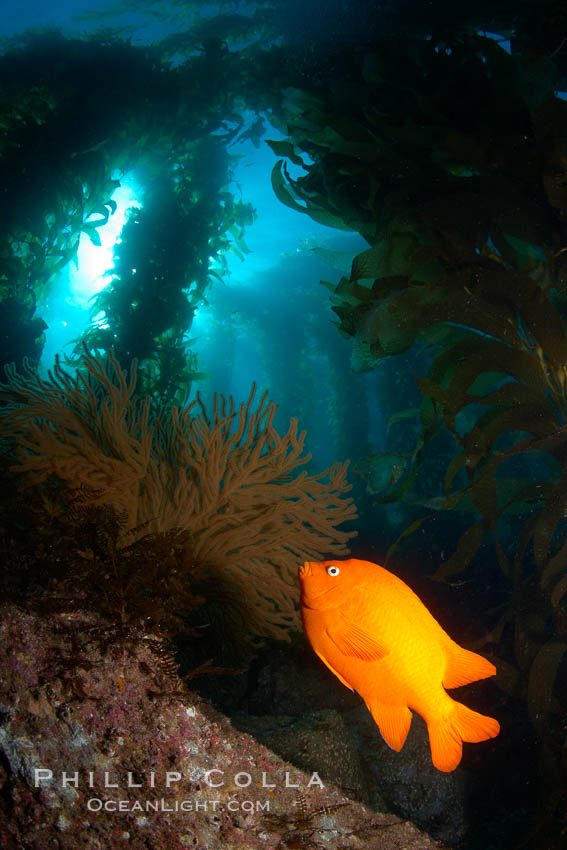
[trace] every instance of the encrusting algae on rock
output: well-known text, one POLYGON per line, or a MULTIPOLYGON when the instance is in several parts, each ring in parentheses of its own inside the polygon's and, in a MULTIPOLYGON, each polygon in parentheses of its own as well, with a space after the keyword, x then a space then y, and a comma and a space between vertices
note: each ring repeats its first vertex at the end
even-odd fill
POLYGON ((5 769, 4 791, 0 803, 0 847, 12 850, 23 847, 57 846, 62 850, 127 846, 163 850, 183 850, 187 847, 206 847, 210 850, 271 850, 294 846, 310 847, 310 841, 331 850, 437 850, 441 845, 393 814, 379 814, 345 797, 344 792, 289 764, 246 734, 236 731, 225 716, 179 681, 176 694, 161 693, 153 671, 157 662, 150 647, 142 642, 108 648, 100 638, 103 624, 98 616, 78 609, 49 614, 25 612, 15 605, 0 605, 0 701, 2 708, 0 751, 5 769), (123 689, 116 684, 117 670, 122 677, 123 689))

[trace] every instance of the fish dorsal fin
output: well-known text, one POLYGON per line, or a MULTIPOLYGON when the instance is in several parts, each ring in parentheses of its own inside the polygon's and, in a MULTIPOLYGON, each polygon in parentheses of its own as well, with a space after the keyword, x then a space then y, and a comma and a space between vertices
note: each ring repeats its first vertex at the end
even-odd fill
POLYGON ((496 667, 485 658, 478 654, 463 648, 451 640, 446 647, 447 655, 447 664, 442 683, 445 688, 455 688, 496 674, 496 667))
POLYGON ((378 661, 389 653, 389 648, 377 638, 348 620, 343 615, 338 615, 333 626, 327 629, 327 634, 343 655, 366 661, 378 661))

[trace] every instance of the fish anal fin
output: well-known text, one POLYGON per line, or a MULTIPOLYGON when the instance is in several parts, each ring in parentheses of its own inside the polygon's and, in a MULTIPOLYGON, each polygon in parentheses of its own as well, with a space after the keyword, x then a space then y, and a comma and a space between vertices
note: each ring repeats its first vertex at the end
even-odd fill
POLYGON ((337 624, 327 628, 327 635, 343 655, 366 661, 376 661, 381 659, 389 653, 389 648, 377 638, 355 624, 340 616, 337 624))
POLYGON ((447 664, 442 683, 445 688, 454 688, 472 682, 489 677, 496 674, 496 668, 492 663, 479 654, 463 648, 456 643, 452 641, 447 646, 447 664))
POLYGON ((441 771, 450 772, 456 768, 461 761, 462 753, 462 742, 477 743, 497 736, 500 730, 500 726, 497 720, 474 711, 461 703, 453 702, 453 709, 450 716, 428 721, 428 727, 432 759, 435 766, 441 771))
POLYGON ((412 714, 407 706, 384 704, 376 701, 367 703, 374 720, 379 728, 383 738, 390 748, 396 751, 400 751, 404 745, 408 734, 412 718, 412 714))

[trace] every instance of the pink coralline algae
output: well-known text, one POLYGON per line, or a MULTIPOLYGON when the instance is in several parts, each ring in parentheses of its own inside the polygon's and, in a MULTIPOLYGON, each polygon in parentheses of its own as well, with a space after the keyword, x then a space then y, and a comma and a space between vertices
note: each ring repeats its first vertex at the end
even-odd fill
POLYGON ((0 609, 0 748, 5 768, 0 806, 0 847, 14 850, 136 848, 156 850, 257 850, 368 848, 423 850, 442 846, 397 817, 373 813, 360 804, 347 799, 338 788, 324 785, 318 775, 306 773, 283 761, 246 734, 235 731, 227 719, 196 694, 162 676, 152 644, 141 634, 118 640, 108 625, 87 613, 44 615, 5 604, 0 609))

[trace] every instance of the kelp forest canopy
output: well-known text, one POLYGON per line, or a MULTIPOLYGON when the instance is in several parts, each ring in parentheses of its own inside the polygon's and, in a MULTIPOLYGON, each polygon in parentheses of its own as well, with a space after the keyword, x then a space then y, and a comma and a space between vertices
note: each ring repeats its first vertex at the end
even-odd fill
POLYGON ((75 257, 81 232, 97 243, 99 229, 113 213, 112 193, 122 175, 137 168, 147 188, 144 208, 132 213, 116 249, 107 287, 96 298, 94 312, 103 314, 76 343, 91 352, 115 352, 117 374, 138 360, 136 392, 161 404, 183 403, 199 371, 188 339, 195 310, 206 303, 209 286, 222 275, 228 251, 246 253, 245 232, 255 212, 231 187, 231 141, 266 139, 275 155, 271 186, 281 202, 320 223, 361 234, 369 247, 354 259, 349 277, 326 282, 339 331, 352 341, 352 370, 368 370, 411 349, 420 353, 420 407, 393 412, 389 451, 354 460, 369 490, 382 504, 404 505, 411 522, 402 535, 406 540, 432 516, 458 517, 459 537, 434 577, 446 582, 468 568, 479 582, 478 558, 500 570, 508 601, 494 614, 492 634, 509 691, 524 699, 544 746, 551 805, 559 800, 555 779, 565 767, 565 694, 559 691, 567 664, 567 120, 567 10, 560 0, 486 1, 473 4, 357 1, 304 4, 287 0, 222 4, 214 15, 208 5, 180 0, 135 2, 142 19, 163 21, 166 33, 151 44, 138 45, 126 27, 110 29, 112 18, 132 5, 125 1, 84 17, 101 28, 88 37, 70 38, 54 32, 25 34, 4 43, 0 63, 0 290, 4 362, 38 362, 43 324, 35 309, 61 269, 75 257), (285 140, 269 139, 270 126, 280 131, 285 140))

